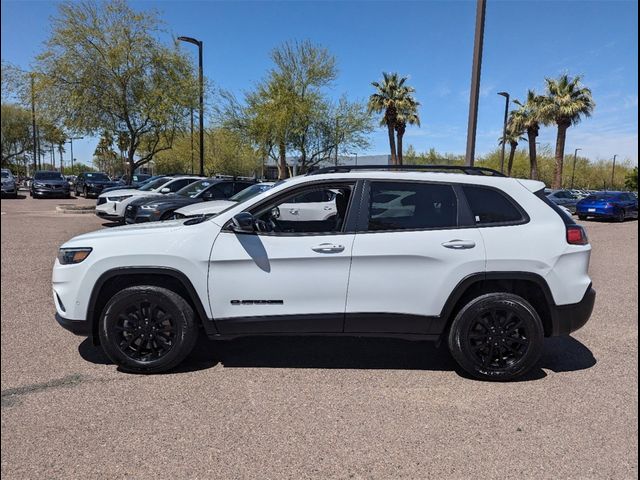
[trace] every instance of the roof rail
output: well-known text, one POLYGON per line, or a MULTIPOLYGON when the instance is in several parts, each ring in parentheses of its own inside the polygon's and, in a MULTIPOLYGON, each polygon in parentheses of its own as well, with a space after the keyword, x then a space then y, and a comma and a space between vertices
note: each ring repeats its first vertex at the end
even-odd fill
POLYGON ((469 175, 480 175, 504 177, 506 176, 498 171, 491 168, 460 165, 366 165, 348 166, 335 166, 319 168, 308 172, 307 175, 311 175, 331 173, 342 173, 349 172, 353 170, 399 170, 418 171, 422 170, 441 171, 454 171, 463 173, 469 175))

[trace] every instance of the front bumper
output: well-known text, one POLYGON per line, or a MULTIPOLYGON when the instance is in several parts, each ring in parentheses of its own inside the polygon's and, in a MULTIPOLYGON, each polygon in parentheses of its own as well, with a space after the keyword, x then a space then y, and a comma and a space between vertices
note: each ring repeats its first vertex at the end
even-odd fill
POLYGON ((70 189, 68 188, 54 189, 42 188, 33 188, 31 193, 35 196, 50 197, 65 197, 70 196, 70 189))
POLYGON ((1 191, 2 195, 17 195, 18 191, 17 187, 14 183, 14 185, 2 185, 2 187, 1 191))
POLYGON ((127 224, 143 223, 156 221, 160 220, 161 212, 157 210, 149 210, 143 209, 135 205, 131 205, 126 208, 125 212, 124 219, 127 224))
POLYGON ((592 313, 595 303, 596 293, 590 284, 583 298, 578 303, 566 305, 552 306, 551 309, 552 329, 551 336, 567 335, 583 327, 589 319, 592 313))
POLYGON ((103 203, 99 203, 104 199, 99 198, 96 207, 95 214, 101 218, 120 221, 124 219, 120 209, 118 207, 119 203, 115 202, 109 201, 105 199, 103 203))
POLYGON ((90 324, 87 320, 72 320, 64 318, 60 314, 56 313, 55 316, 56 321, 65 329, 71 332, 76 335, 81 336, 85 336, 87 337, 91 335, 91 331, 90 324))

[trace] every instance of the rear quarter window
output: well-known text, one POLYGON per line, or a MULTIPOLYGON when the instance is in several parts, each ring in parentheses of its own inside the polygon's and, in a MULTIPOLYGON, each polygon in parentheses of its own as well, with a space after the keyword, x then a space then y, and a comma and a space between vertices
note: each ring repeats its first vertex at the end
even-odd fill
POLYGON ((513 201, 504 194, 497 190, 489 188, 476 186, 462 186, 463 190, 474 219, 477 225, 497 225, 521 223, 525 222, 526 218, 521 209, 516 206, 513 201))

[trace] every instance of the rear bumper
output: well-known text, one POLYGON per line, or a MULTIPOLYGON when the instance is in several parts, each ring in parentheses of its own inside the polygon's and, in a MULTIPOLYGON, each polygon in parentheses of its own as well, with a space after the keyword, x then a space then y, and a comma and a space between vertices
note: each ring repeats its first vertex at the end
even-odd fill
POLYGON ((589 319, 593 310, 596 296, 596 293, 590 284, 587 290, 581 301, 574 304, 555 306, 551 306, 552 330, 551 336, 567 335, 583 327, 589 319))
POLYGON ((73 320, 67 319, 56 313, 55 316, 56 321, 65 329, 71 332, 76 335, 81 336, 90 336, 91 334, 90 322, 83 320, 73 320))

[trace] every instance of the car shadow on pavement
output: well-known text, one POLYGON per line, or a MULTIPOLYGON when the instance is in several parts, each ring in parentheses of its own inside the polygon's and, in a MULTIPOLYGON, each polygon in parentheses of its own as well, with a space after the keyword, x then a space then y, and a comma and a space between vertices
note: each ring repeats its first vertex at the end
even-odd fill
MULTIPOLYGON (((458 367, 445 346, 429 342, 382 338, 323 336, 281 336, 247 337, 224 341, 212 341, 202 335, 193 351, 184 362, 169 373, 197 371, 210 368, 219 363, 227 368, 303 368, 326 369, 382 369, 452 371, 465 378, 471 378, 458 367)), ((543 355, 537 365, 518 381, 532 381, 546 377, 545 369, 558 373, 588 369, 596 364, 596 359, 586 346, 571 336, 545 339, 543 355)), ((92 363, 112 364, 100 347, 93 346, 90 340, 86 339, 79 345, 79 352, 83 359, 92 363)))

